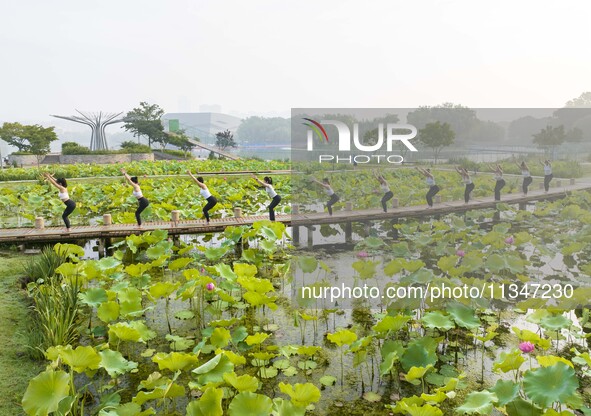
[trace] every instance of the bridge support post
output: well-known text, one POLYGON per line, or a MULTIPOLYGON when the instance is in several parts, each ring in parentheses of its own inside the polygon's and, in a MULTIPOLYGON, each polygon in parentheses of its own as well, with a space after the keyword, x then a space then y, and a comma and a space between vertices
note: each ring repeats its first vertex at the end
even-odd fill
POLYGON ((308 248, 312 248, 313 246, 313 240, 314 226, 310 225, 312 226, 307 226, 307 242, 308 248))
MULTIPOLYGON (((294 246, 299 246, 300 242, 300 228, 299 226, 294 224, 295 221, 292 221, 292 240, 294 244, 294 246)), ((299 213, 299 205, 294 203, 292 206, 291 211, 292 215, 298 215, 299 213)))
POLYGON ((555 182, 556 186, 557 187, 561 187, 562 185, 562 181, 560 180, 558 180, 555 182))
POLYGON ((241 208, 234 208, 234 217, 237 218, 241 218, 242 216, 242 212, 241 208))
POLYGON ((442 199, 441 195, 435 195, 434 203, 437 204, 441 204, 442 200, 442 199))
POLYGON ((575 178, 571 178, 569 182, 571 186, 574 185, 575 185, 575 178))
POLYGON ((105 257, 106 252, 105 247, 105 242, 103 238, 99 238, 97 246, 98 251, 98 255, 99 259, 103 259, 101 258, 105 257))
POLYGON ((176 227, 179 221, 180 217, 180 211, 178 210, 175 210, 171 211, 171 220, 173 224, 174 227, 176 227))
POLYGON ((539 184, 539 188, 540 190, 544 189, 544 184, 542 183, 539 184))
POLYGON ((399 206, 399 199, 397 198, 393 198, 392 201, 392 208, 398 208, 399 206))
POLYGON ((351 243, 352 241, 352 222, 346 222, 345 225, 345 242, 347 243, 351 243))
POLYGON ((42 217, 36 217, 35 220, 35 228, 38 229, 44 229, 45 227, 44 222, 44 218, 42 217))
POLYGON ((519 202, 519 210, 526 210, 527 204, 526 202, 519 202))
POLYGON ((111 214, 103 214, 103 224, 104 226, 108 226, 112 225, 112 218, 111 214))

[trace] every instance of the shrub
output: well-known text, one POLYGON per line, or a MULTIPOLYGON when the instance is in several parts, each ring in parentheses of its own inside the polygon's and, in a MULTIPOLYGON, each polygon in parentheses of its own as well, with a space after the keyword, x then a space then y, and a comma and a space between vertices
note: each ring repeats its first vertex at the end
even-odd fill
POLYGON ((62 145, 62 154, 67 155, 80 155, 87 154, 91 153, 90 149, 75 142, 64 142, 62 145))
POLYGON ((67 256, 64 252, 58 253, 50 246, 45 246, 42 250, 41 254, 29 260, 23 267, 23 271, 25 276, 22 280, 23 287, 29 283, 53 277, 55 275, 55 271, 59 266, 67 261, 67 256))

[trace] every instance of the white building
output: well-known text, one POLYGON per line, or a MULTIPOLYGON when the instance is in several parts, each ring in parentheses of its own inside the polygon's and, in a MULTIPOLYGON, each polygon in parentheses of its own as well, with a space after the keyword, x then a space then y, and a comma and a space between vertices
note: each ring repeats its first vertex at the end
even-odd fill
POLYGON ((184 130, 189 137, 197 137, 202 142, 210 145, 215 143, 215 137, 216 133, 227 130, 235 133, 242 120, 237 117, 221 113, 205 112, 197 113, 167 113, 163 115, 161 119, 164 125, 165 131, 176 131, 180 129, 184 130))

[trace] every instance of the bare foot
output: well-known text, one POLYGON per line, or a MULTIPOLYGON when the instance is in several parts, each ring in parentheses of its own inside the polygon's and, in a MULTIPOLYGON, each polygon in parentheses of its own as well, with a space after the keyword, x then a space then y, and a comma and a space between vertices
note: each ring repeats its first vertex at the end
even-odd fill
POLYGON ((65 232, 68 233, 70 233, 71 229, 69 228, 65 228, 65 232))

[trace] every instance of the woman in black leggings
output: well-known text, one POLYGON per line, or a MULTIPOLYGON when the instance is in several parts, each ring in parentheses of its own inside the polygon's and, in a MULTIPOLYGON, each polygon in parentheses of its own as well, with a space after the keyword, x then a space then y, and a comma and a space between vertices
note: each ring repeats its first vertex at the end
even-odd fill
POLYGON ((329 181, 328 178, 324 178, 322 182, 319 181, 315 179, 312 179, 312 181, 322 186, 329 197, 329 199, 326 204, 329 215, 332 216, 333 211, 332 210, 332 206, 337 202, 340 200, 339 196, 335 193, 331 186, 329 181))
POLYGON ((187 172, 190 176, 198 185, 201 188, 200 193, 206 200, 207 202, 203 209, 203 213, 207 223, 210 223, 209 210, 211 209, 217 204, 217 200, 211 193, 208 188, 204 183, 203 177, 195 177, 188 169, 187 172))
POLYGON ((523 195, 526 196, 528 192, 528 188, 530 184, 531 184, 533 180, 531 176, 530 170, 525 161, 521 161, 523 162, 520 164, 516 163, 516 165, 520 168, 523 179, 522 187, 523 195))
POLYGON ((76 206, 75 201, 71 200, 67 188, 67 182, 65 178, 58 178, 56 179, 50 174, 46 172, 43 174, 46 180, 49 182, 59 190, 58 196, 63 203, 64 203, 66 207, 62 215, 62 218, 65 224, 67 232, 70 232, 71 224, 68 217, 75 210, 76 206))
POLYGON ((548 193, 550 185, 550 183, 553 178, 552 168, 550 160, 546 160, 543 162, 540 161, 540 163, 543 167, 544 171, 544 185, 545 193, 548 193))
POLYGON ((137 198, 138 202, 138 207, 135 213, 135 215, 138 227, 142 226, 141 214, 149 205, 149 201, 144 197, 138 182, 137 176, 131 177, 126 173, 125 169, 121 169, 121 173, 123 174, 129 185, 133 186, 133 193, 132 191, 133 196, 137 198))
POLYGON ((503 172, 502 167, 498 164, 495 165, 489 165, 491 169, 494 173, 494 178, 496 182, 494 190, 494 195, 495 201, 500 201, 501 199, 501 192, 502 188, 507 184, 503 178, 503 172))
POLYGON ((465 190, 464 195, 465 203, 468 204, 470 199, 470 195, 473 190, 475 186, 468 172, 465 168, 457 166, 456 170, 461 177, 462 181, 465 185, 465 190))
POLYGON ((425 197, 428 205, 428 209, 433 207, 433 197, 441 190, 435 183, 434 177, 432 174, 430 169, 425 169, 418 167, 414 167, 426 177, 426 181, 429 186, 429 190, 425 197))
POLYGON ((387 212, 387 202, 391 199, 392 199, 394 195, 389 186, 389 185, 383 176, 377 172, 374 172, 374 175, 380 184, 380 187, 384 194, 381 200, 381 204, 384 212, 387 212))
POLYGON ((272 178, 268 176, 264 177, 264 181, 259 180, 256 175, 252 174, 253 179, 254 179, 261 185, 265 187, 265 190, 271 199, 271 203, 268 207, 269 214, 269 218, 271 221, 275 221, 275 215, 274 208, 279 204, 281 200, 281 196, 278 195, 274 189, 273 184, 272 178))

